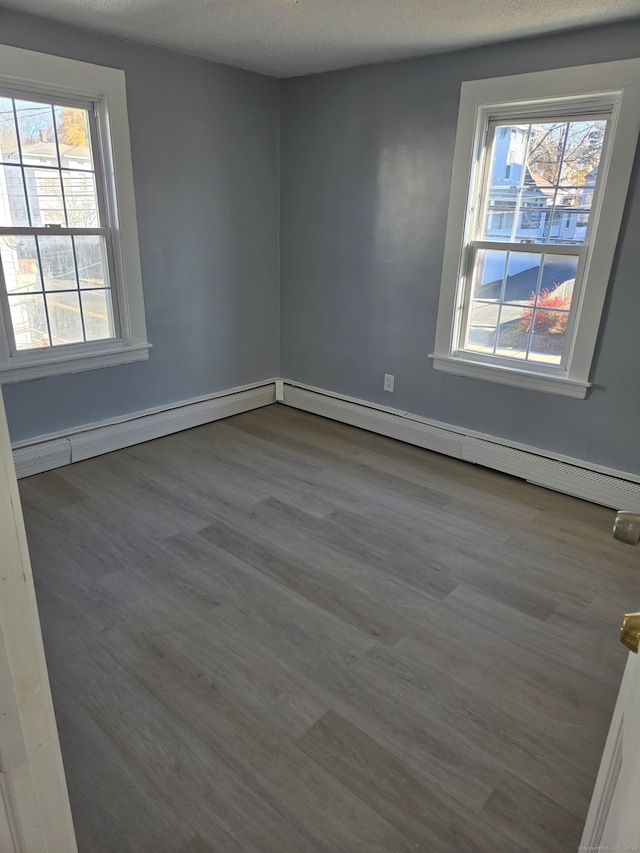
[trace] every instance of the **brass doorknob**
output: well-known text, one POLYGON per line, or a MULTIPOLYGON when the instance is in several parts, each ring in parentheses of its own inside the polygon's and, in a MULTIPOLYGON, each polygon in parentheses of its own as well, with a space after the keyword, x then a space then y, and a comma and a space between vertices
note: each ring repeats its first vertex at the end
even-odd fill
POLYGON ((620 631, 620 640, 625 646, 637 654, 640 643, 640 612, 633 613, 625 614, 620 631))

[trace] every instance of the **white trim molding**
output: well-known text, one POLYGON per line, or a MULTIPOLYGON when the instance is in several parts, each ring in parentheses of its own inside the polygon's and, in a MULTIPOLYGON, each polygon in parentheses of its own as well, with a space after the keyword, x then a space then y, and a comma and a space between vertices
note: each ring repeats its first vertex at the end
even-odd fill
POLYGON ((542 376, 536 373, 495 365, 482 364, 468 359, 461 359, 450 356, 437 356, 432 354, 428 357, 433 359, 433 367, 442 372, 528 389, 567 396, 578 399, 584 399, 592 383, 573 380, 556 376, 542 376))
POLYGON ((77 849, 45 660, 32 575, 18 491, 11 456, 11 450, 2 397, 0 392, 0 564, 2 568, 0 575, 0 850, 4 853, 74 853, 77 849))
POLYGON ((261 383, 234 388, 205 397, 178 403, 168 407, 134 413, 127 418, 116 419, 98 424, 88 424, 68 432, 39 437, 14 445, 13 455, 17 478, 21 478, 173 433, 274 403, 275 399, 275 380, 271 379, 261 383))
POLYGON ((147 342, 123 348, 119 346, 106 346, 92 347, 91 353, 83 352, 66 353, 56 352, 51 347, 48 357, 25 358, 19 366, 15 366, 0 370, 0 384, 8 384, 67 373, 74 373, 89 370, 148 360, 148 351, 152 345, 147 342))
POLYGON ((606 824, 622 768, 624 741, 624 726, 635 723, 624 719, 624 710, 633 681, 634 673, 634 656, 629 654, 603 753, 600 766, 584 828, 579 850, 614 850, 616 847, 601 847, 606 824))
MULTIPOLYGON (((640 58, 464 82, 461 91, 434 350, 431 355, 434 369, 499 383, 583 399, 589 391, 592 362, 637 145, 640 116, 640 58), (582 103, 586 109, 592 101, 608 105, 609 124, 597 177, 592 213, 585 243, 575 247, 534 245, 530 251, 567 253, 572 247, 580 255, 561 363, 554 365, 465 349, 465 329, 470 297, 472 261, 483 214, 483 181, 487 168, 489 129, 492 122, 506 117, 554 115, 582 103)), ((486 244, 514 251, 513 242, 486 244)))
POLYGON ((122 70, 0 44, 0 84, 18 92, 84 99, 93 104, 96 112, 96 131, 100 173, 104 179, 104 202, 113 250, 111 288, 115 295, 113 309, 116 316, 116 338, 29 350, 12 351, 8 333, 0 326, 0 382, 7 383, 146 360, 150 346, 147 340, 130 141, 125 75, 122 70))

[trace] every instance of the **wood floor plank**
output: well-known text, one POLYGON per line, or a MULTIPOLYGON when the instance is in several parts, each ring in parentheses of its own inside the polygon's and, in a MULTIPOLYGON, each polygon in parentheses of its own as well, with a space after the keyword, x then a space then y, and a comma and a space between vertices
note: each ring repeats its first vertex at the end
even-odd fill
MULTIPOLYGON (((89 715, 82 713, 76 699, 67 688, 56 682, 54 672, 54 682, 56 693, 56 717, 64 756, 65 768, 75 821, 80 853, 103 853, 116 850, 125 853, 172 853, 181 847, 190 834, 188 825, 158 793, 141 768, 134 765, 117 748, 113 741, 89 715), (102 801, 107 806, 96 810, 94 794, 96 784, 99 788, 102 801)), ((219 840, 228 840, 220 833, 219 840)))
POLYGON ((73 484, 68 482, 56 470, 45 472, 36 478, 27 478, 20 480, 19 485, 22 504, 30 509, 51 510, 56 511, 63 507, 72 506, 85 500, 89 497, 82 489, 73 484))
POLYGON ((442 604, 455 623, 476 625, 480 631, 490 631, 494 637, 501 639, 508 657, 511 653, 509 649, 515 650, 518 657, 526 660, 528 651, 534 651, 537 661, 538 671, 555 682, 559 695, 569 690, 569 695, 574 695, 574 704, 584 714, 601 719, 609 714, 611 706, 611 687, 615 691, 619 683, 626 655, 623 647, 619 645, 619 636, 612 637, 605 634, 606 640, 615 650, 614 658, 604 668, 601 662, 589 654, 590 649, 585 647, 582 636, 574 631, 566 631, 546 621, 534 620, 517 610, 484 594, 464 585, 459 585, 442 604), (570 694, 574 686, 555 673, 559 660, 563 669, 574 674, 576 683, 580 685, 575 694, 570 694), (593 697, 582 689, 588 685, 596 693, 593 697), (564 680, 565 690, 561 689, 564 680))
POLYGON ((510 837, 498 830, 490 828, 474 818, 470 820, 459 803, 440 791, 436 794, 427 780, 378 742, 349 721, 330 710, 300 739, 299 744, 307 755, 326 769, 405 835, 414 844, 414 849, 422 851, 445 850, 474 853, 480 849, 510 850, 515 852, 518 848, 510 837))
POLYGON ((456 678, 445 679, 426 662, 425 647, 421 649, 422 653, 412 656, 404 645, 401 649, 393 650, 378 647, 370 651, 358 664, 359 671, 375 671, 379 677, 398 682, 398 691, 406 695, 413 689, 437 683, 437 689, 423 691, 422 712, 431 725, 437 726, 442 720, 469 743, 485 751, 514 774, 524 774, 530 784, 550 796, 554 794, 563 800, 566 809, 579 816, 585 813, 593 786, 590 770, 601 751, 593 741, 599 727, 571 721, 559 722, 544 713, 536 714, 536 708, 527 708, 513 695, 518 688, 516 684, 502 694, 491 696, 485 686, 476 686, 456 678))
MULTIPOLYGON (((439 689, 436 680, 413 685, 380 666, 370 666, 369 651, 362 655, 332 653, 324 649, 314 655, 314 647, 301 642, 289 642, 287 627, 283 630, 269 619, 247 613, 227 612, 221 607, 214 616, 224 621, 224 634, 234 646, 245 633, 255 638, 267 669, 273 671, 275 662, 285 667, 305 693, 316 698, 326 708, 331 707, 388 745, 410 766, 421 766, 436 787, 460 799, 470 808, 479 810, 502 772, 503 765, 497 762, 481 743, 470 741, 465 732, 453 729, 444 715, 436 716, 430 710, 430 695, 439 689)), ((194 630, 211 635, 218 628, 199 624, 194 630)), ((173 645, 177 634, 164 637, 164 641, 173 645)), ((207 665, 200 655, 197 663, 203 670, 207 665)))
POLYGON ((567 814, 553 799, 530 786, 507 771, 482 811, 482 817, 493 825, 503 830, 515 844, 520 844, 531 853, 547 853, 552 850, 575 850, 575 842, 580 836, 583 824, 578 818, 567 814))
MULTIPOLYGON (((197 533, 202 537, 248 563, 273 579, 320 607, 373 636, 387 642, 396 642, 406 631, 406 616, 383 599, 364 593, 362 589, 363 579, 346 573, 343 579, 326 572, 315 572, 299 555, 295 556, 279 545, 262 540, 253 533, 244 533, 236 526, 221 521, 217 521, 197 533)), ((374 587, 375 577, 369 576, 369 588, 374 587)))
POLYGON ((637 602, 637 555, 609 539, 613 512, 491 471, 276 404, 27 479, 20 485, 47 658, 81 853, 352 853, 551 852, 576 848, 626 658, 618 640, 619 616, 637 602))
POLYGON ((198 835, 196 835, 179 853, 217 853, 216 849, 198 835))
POLYGON ((125 648, 120 637, 113 651, 116 658, 157 697, 161 699, 175 717, 186 725, 239 778, 250 779, 252 788, 307 840, 313 850, 332 852, 344 849, 363 852, 413 849, 396 830, 333 777, 313 762, 306 761, 294 741, 295 731, 288 727, 284 730, 258 708, 253 710, 240 698, 228 690, 224 681, 218 680, 204 664, 169 633, 146 640, 153 648, 152 656, 144 647, 144 638, 139 637, 125 648), (166 684, 180 682, 180 688, 167 691, 166 684))

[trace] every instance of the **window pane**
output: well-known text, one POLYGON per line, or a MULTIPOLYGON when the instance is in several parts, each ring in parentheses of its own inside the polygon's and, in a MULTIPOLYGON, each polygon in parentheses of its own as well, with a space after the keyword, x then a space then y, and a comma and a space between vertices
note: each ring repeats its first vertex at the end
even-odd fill
POLYGON ((521 185, 524 170, 529 130, 529 124, 496 126, 494 134, 490 180, 491 187, 517 187, 521 185))
POLYGON ((53 117, 53 110, 52 105, 21 100, 16 100, 15 103, 22 154, 22 162, 26 165, 37 165, 58 166, 58 157, 53 117))
POLYGON ((579 244, 584 242, 593 196, 593 187, 588 192, 584 188, 564 187, 559 187, 555 197, 553 210, 548 220, 547 242, 558 243, 579 244))
POLYGON ((559 364, 562 357, 578 262, 578 257, 529 252, 479 250, 474 272, 473 292, 474 296, 470 308, 468 328, 463 348, 469 350, 524 360, 559 364))
POLYGON ((100 236, 74 236, 79 283, 81 288, 99 287, 101 288, 108 284, 105 275, 108 265, 107 266, 105 239, 100 236))
POLYGON ((481 239, 508 241, 556 242, 567 244, 582 244, 585 238, 607 122, 603 120, 585 120, 521 123, 495 127, 491 155, 488 196, 484 223, 479 235, 481 239))
POLYGON ((5 284, 8 292, 15 293, 29 291, 40 291, 42 288, 37 257, 35 236, 16 236, 12 235, 0 237, 0 256, 5 284))
POLYGON ((516 206, 517 190, 507 194, 503 188, 498 190, 491 190, 486 211, 484 225, 481 235, 482 239, 493 240, 510 240, 513 227, 513 219, 516 206))
POLYGON ((530 125, 530 133, 525 182, 541 186, 558 184, 567 128, 567 122, 537 123, 530 125))
POLYGON ((478 250, 474 276, 473 291, 474 297, 470 314, 470 320, 464 348, 493 353, 494 343, 502 351, 497 354, 513 357, 525 358, 528 344, 528 335, 521 322, 523 309, 535 294, 539 281, 541 254, 492 250, 478 250), (495 302, 495 311, 486 310, 495 302))
POLYGON ((0 166, 0 225, 4 227, 25 227, 29 226, 29 222, 23 182, 22 169, 16 166, 0 166))
POLYGON ((19 162, 17 135, 14 116, 12 99, 8 98, 0 97, 0 161, 5 162, 19 162))
POLYGON ((529 340, 529 334, 522 324, 522 307, 504 305, 501 312, 499 326, 497 330, 496 355, 503 357, 526 359, 529 340))
POLYGON ((80 342, 84 340, 79 299, 79 294, 75 293, 51 293, 47 295, 47 307, 49 315, 53 345, 60 345, 80 342))
POLYGON ((605 120, 571 122, 568 127, 567 144, 562 166, 560 178, 560 183, 577 187, 594 187, 607 125, 605 120))
POLYGON ((531 298, 536 293, 539 277, 541 257, 540 253, 510 252, 508 258, 507 275, 503 298, 504 303, 519 305, 527 304, 531 298))
POLYGON ((107 290, 92 289, 87 291, 82 291, 81 296, 86 336, 86 340, 95 340, 111 338, 115 337, 115 333, 112 308, 111 292, 107 290))
POLYGON ((560 364, 569 316, 568 312, 541 310, 535 310, 533 321, 534 325, 529 358, 534 361, 560 364))
POLYGON ((528 305, 522 312, 522 325, 531 338, 528 359, 532 361, 559 364, 563 353, 570 309, 573 297, 578 258, 547 255, 544 262, 539 292, 536 298, 533 294, 528 305))
POLYGON ((90 172, 62 171, 62 175, 68 223, 69 227, 95 227, 99 225, 97 199, 94 174, 90 172))
POLYGON ((91 151, 88 118, 86 110, 67 106, 56 106, 54 111, 56 118, 56 126, 61 166, 65 168, 78 169, 93 169, 91 151))
POLYGON ((41 294, 35 295, 20 294, 20 295, 9 295, 10 313, 17 350, 46 347, 50 345, 44 303, 44 298, 41 294))
POLYGON ((43 281, 45 290, 52 290, 61 289, 68 290, 77 288, 72 241, 70 236, 54 235, 56 236, 41 236, 37 238, 39 247, 43 281))
POLYGON ((474 274, 473 293, 473 299, 500 300, 508 252, 495 250, 480 250, 477 252, 476 267, 474 274))
POLYGON ((67 225, 73 227, 92 227, 100 224, 90 138, 90 128, 87 110, 73 107, 59 106, 5 97, 0 99, 0 159, 19 162, 21 153, 23 167, 0 166, 0 224, 5 225, 42 227, 51 224, 67 225), (17 118, 17 133, 14 118, 14 105, 17 118))
POLYGON ((513 358, 526 359, 529 342, 529 334, 527 326, 522 323, 523 311, 534 299, 540 284, 540 272, 542 257, 541 253, 532 253, 510 252, 503 296, 503 303, 499 318, 499 325, 497 330, 496 355, 513 358))
POLYGON ((495 337, 499 314, 499 305, 474 301, 471 307, 468 333, 465 348, 472 350, 489 353, 493 353, 495 337))
POLYGON ((49 224, 66 225, 66 221, 60 176, 59 172, 52 170, 38 170, 29 168, 25 171, 29 208, 31 216, 32 225, 39 227, 49 224))

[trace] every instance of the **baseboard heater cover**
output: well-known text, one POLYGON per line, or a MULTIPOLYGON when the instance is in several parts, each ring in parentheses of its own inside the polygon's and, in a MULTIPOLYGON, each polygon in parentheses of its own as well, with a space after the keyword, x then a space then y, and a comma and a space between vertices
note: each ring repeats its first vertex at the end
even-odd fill
POLYGON ((143 417, 71 435, 69 439, 71 446, 71 457, 74 462, 187 429, 273 403, 275 399, 273 385, 262 388, 236 393, 163 411, 143 417))
POLYGON ((234 392, 140 416, 119 422, 79 431, 52 441, 44 440, 13 449, 13 455, 17 477, 21 478, 156 438, 274 403, 275 399, 274 382, 254 388, 234 392))
POLYGON ((519 477, 529 482, 609 507, 640 512, 640 484, 632 479, 595 470, 576 460, 576 464, 546 456, 534 448, 524 450, 463 433, 455 429, 432 424, 403 413, 391 412, 371 404, 352 401, 318 390, 311 390, 284 381, 277 396, 274 381, 252 388, 236 390, 210 398, 139 416, 123 421, 78 431, 67 436, 47 437, 12 450, 17 476, 21 478, 237 414, 274 403, 278 396, 284 404, 424 448, 519 477))
POLYGON ((14 449, 13 456, 17 477, 20 478, 67 465, 71 463, 71 447, 67 438, 41 442, 14 449))
POLYGON ((535 447, 528 451, 502 444, 498 439, 494 442, 413 419, 401 413, 396 413, 289 384, 284 383, 284 404, 336 420, 450 456, 516 476, 534 484, 612 508, 640 512, 640 483, 620 476, 614 476, 596 471, 588 467, 555 459, 536 452, 535 447))
POLYGON ((419 421, 407 418, 379 409, 355 403, 295 386, 284 384, 284 404, 336 420, 428 449, 462 459, 462 435, 419 421))

